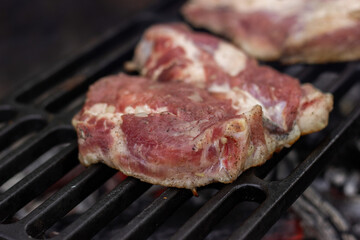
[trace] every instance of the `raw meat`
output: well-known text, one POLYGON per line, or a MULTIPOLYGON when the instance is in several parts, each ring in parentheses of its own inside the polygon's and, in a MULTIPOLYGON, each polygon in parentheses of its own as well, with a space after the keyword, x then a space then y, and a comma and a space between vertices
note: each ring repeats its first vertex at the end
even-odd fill
POLYGON ((158 24, 147 30, 136 49, 133 63, 143 75, 155 81, 165 82, 174 81, 180 81, 195 84, 224 99, 230 99, 234 108, 241 112, 247 112, 258 104, 263 110, 263 122, 269 137, 267 146, 270 152, 277 151, 284 147, 292 144, 302 135, 321 130, 327 125, 328 119, 333 103, 332 95, 322 93, 309 84, 301 86, 298 80, 265 66, 261 66, 253 59, 245 55, 242 51, 230 44, 208 34, 193 32, 185 24, 158 24))
POLYGON ((204 0, 191 0, 183 7, 182 11, 187 20, 198 27, 203 27, 230 39, 250 55, 262 60, 278 60, 288 63, 302 62, 317 63, 352 60, 360 58, 360 1, 356 0, 294 0, 290 1, 280 0, 204 0))
POLYGON ((163 83, 153 82, 145 78, 128 76, 124 74, 103 78, 90 87, 84 107, 73 119, 73 124, 77 131, 78 137, 80 161, 87 166, 98 162, 102 162, 120 171, 129 176, 133 176, 150 183, 167 186, 191 189, 214 182, 228 183, 234 181, 244 169, 264 163, 271 155, 267 148, 266 133, 263 128, 262 115, 262 108, 257 105, 246 111, 240 111, 233 107, 230 99, 221 99, 205 90, 186 83, 176 82, 163 83))

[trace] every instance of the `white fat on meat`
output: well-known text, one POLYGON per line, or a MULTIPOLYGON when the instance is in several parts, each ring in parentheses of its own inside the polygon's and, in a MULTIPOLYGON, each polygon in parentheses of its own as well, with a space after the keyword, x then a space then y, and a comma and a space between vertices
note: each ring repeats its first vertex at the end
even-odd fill
MULTIPOLYGON (((122 117, 123 113, 115 112, 115 106, 104 103, 95 104, 84 112, 83 114, 91 116, 96 116, 97 119, 105 118, 109 121, 116 123, 115 127, 111 129, 110 133, 114 140, 116 138, 117 144, 112 144, 112 149, 110 149, 110 152, 115 153, 117 152, 125 155, 129 153, 126 143, 126 139, 120 127, 122 123, 122 117)), ((93 151, 89 152, 84 156, 80 155, 80 160, 87 166, 95 163, 101 161, 105 162, 108 166, 115 167, 109 156, 104 155, 100 148, 96 149, 93 149, 93 151)), ((81 146, 83 140, 80 135, 79 143, 81 146)), ((88 117, 85 121, 85 123, 89 121, 92 118, 88 117)), ((76 126, 77 120, 73 120, 73 125, 76 126)), ((108 127, 105 124, 104 127, 108 127)), ((106 122, 103 123, 106 124, 106 122)))
MULTIPOLYGON (((225 149, 227 141, 227 137, 234 139, 240 144, 244 145, 250 143, 250 129, 248 124, 244 118, 229 120, 221 126, 225 129, 223 136, 216 140, 212 140, 213 132, 214 128, 209 128, 195 139, 194 138, 195 144, 195 151, 202 150, 202 154, 200 160, 200 165, 206 165, 208 160, 208 154, 211 147, 215 148, 217 152, 221 153, 219 160, 219 171, 225 171, 225 175, 223 179, 219 178, 223 181, 229 178, 224 162, 226 158, 221 155, 226 152, 225 149), (220 150, 220 143, 222 143, 222 146, 220 150)), ((252 158, 246 160, 249 162, 253 162, 252 158)))
POLYGON ((231 76, 235 76, 245 69, 246 65, 247 57, 244 53, 237 48, 232 45, 228 43, 222 42, 220 42, 218 46, 218 47, 214 53, 214 58, 217 64, 227 73, 231 76))
POLYGON ((138 52, 137 54, 137 58, 135 58, 136 62, 137 65, 142 67, 144 66, 151 55, 153 47, 153 42, 145 39, 142 39, 136 50, 138 52))
MULTIPOLYGON (((95 116, 99 119, 104 118, 112 122, 117 124, 112 128, 110 133, 113 139, 116 140, 116 143, 111 145, 110 156, 114 156, 120 154, 125 156, 129 154, 127 143, 125 136, 121 128, 122 120, 122 115, 127 114, 133 114, 138 117, 146 117, 152 113, 160 113, 168 111, 167 107, 162 107, 154 109, 150 108, 147 104, 137 106, 134 108, 130 106, 126 107, 123 113, 114 111, 116 110, 115 106, 104 103, 97 103, 92 106, 83 113, 85 114, 95 116)), ((113 163, 109 158, 109 156, 104 156, 101 150, 99 149, 91 152, 82 157, 81 161, 87 166, 94 163, 94 162, 103 161, 107 164, 113 167, 113 163)), ((75 127, 77 120, 72 120, 75 127)), ((81 144, 82 139, 80 136, 79 140, 79 144, 81 144)), ((87 118, 84 122, 88 122, 91 118, 87 118)), ((106 121, 104 126, 106 129, 106 121)))
MULTIPOLYGON (((229 84, 226 83, 221 85, 215 84, 211 85, 208 89, 209 92, 214 93, 222 93, 227 99, 231 99, 232 103, 232 107, 237 110, 239 114, 250 112, 253 107, 257 105, 261 106, 263 114, 263 118, 273 122, 274 119, 278 123, 283 122, 283 126, 280 127, 286 128, 285 124, 282 119, 282 114, 284 109, 286 105, 286 102, 282 101, 275 105, 266 109, 262 104, 262 103, 247 92, 240 89, 236 87, 230 88, 229 84)), ((279 150, 284 147, 288 147, 299 138, 301 134, 299 126, 295 124, 292 128, 292 130, 285 135, 282 135, 279 139, 279 136, 270 134, 265 131, 265 136, 266 144, 268 152, 274 152, 275 150, 279 150)), ((259 156, 263 154, 264 150, 262 149, 256 149, 253 153, 253 159, 261 159, 259 156)))
POLYGON ((198 92, 194 92, 193 94, 187 97, 189 99, 195 102, 202 102, 203 100, 201 96, 200 96, 198 92))
POLYGON ((213 84, 209 86, 207 90, 211 93, 222 93, 228 99, 232 100, 232 107, 238 111, 237 114, 242 114, 242 113, 250 111, 255 105, 259 105, 262 107, 264 116, 269 118, 270 116, 266 109, 265 108, 260 101, 253 97, 251 94, 236 87, 231 88, 228 82, 223 84, 213 84))
POLYGON ((168 110, 168 108, 166 107, 162 107, 154 109, 151 108, 146 104, 142 105, 139 105, 134 108, 130 106, 127 106, 124 111, 124 114, 135 114, 135 116, 142 117, 147 117, 149 114, 154 113, 158 113, 167 112, 168 110))
POLYGON ((333 105, 333 96, 330 94, 324 94, 310 84, 305 84, 302 86, 303 96, 300 103, 300 107, 301 111, 298 114, 297 124, 298 124, 301 130, 302 134, 308 134, 316 131, 325 127, 328 123, 329 113, 332 109, 333 105))
POLYGON ((125 108, 123 113, 119 112, 115 112, 116 109, 115 106, 106 104, 107 103, 97 103, 99 104, 95 104, 85 111, 84 114, 87 114, 97 116, 98 118, 102 118, 103 117, 107 119, 111 119, 114 122, 120 121, 120 123, 122 123, 121 116, 124 114, 133 114, 136 116, 143 117, 153 113, 158 113, 167 112, 169 108, 165 107, 161 107, 154 109, 150 108, 147 104, 141 105, 136 106, 135 108, 130 106, 128 106, 125 108))
POLYGON ((309 40, 329 32, 335 31, 339 29, 343 29, 354 26, 359 23, 360 19, 355 17, 360 11, 360 0, 350 0, 346 1, 346 3, 342 0, 333 0, 331 1, 319 1, 309 2, 309 9, 300 14, 297 23, 293 28, 286 43, 288 45, 294 45, 301 44, 305 41, 309 40))
MULTIPOLYGON (((147 37, 147 41, 151 41, 152 38, 156 38, 157 36, 166 37, 166 36, 172 39, 171 45, 181 47, 185 52, 187 58, 193 62, 187 65, 182 71, 184 78, 185 76, 184 82, 187 81, 186 77, 191 76, 191 83, 195 80, 198 82, 205 82, 205 74, 203 65, 199 59, 200 51, 197 46, 183 34, 180 33, 170 27, 162 26, 153 31, 150 31, 147 37)), ((157 79, 161 72, 173 63, 171 61, 170 63, 159 66, 152 76, 153 79, 157 79)), ((146 69, 151 69, 157 61, 153 61, 146 69)), ((156 59, 156 51, 153 51, 152 54, 156 59)), ((136 55, 142 55, 142 53, 136 55)))
POLYGON ((285 108, 287 103, 285 101, 281 101, 276 104, 267 108, 266 112, 272 117, 270 118, 278 124, 281 124, 281 128, 285 129, 287 128, 286 123, 283 118, 283 112, 285 108))

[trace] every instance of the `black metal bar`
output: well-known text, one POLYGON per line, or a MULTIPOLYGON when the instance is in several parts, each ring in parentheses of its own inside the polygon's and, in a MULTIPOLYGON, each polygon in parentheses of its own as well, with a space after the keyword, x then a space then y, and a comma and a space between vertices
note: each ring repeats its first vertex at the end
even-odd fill
POLYGON ((124 227, 120 231, 114 238, 126 240, 124 239, 145 239, 159 226, 168 218, 170 214, 174 212, 179 206, 192 196, 189 190, 169 188, 163 193, 138 215, 133 219, 124 227))
POLYGON ((6 127, 0 130, 0 150, 2 150, 9 146, 17 140, 32 132, 35 132, 43 128, 46 124, 46 122, 42 116, 38 115, 30 114, 32 115, 20 116, 16 119, 14 119, 12 123, 6 127))
POLYGON ((317 74, 317 67, 315 66, 307 66, 304 70, 299 73, 297 77, 302 83, 306 81, 306 82, 310 82, 314 80, 314 78, 317 74))
POLYGON ((335 98, 338 99, 345 94, 348 89, 357 81, 359 81, 360 77, 360 69, 356 68, 359 63, 356 64, 351 62, 342 74, 333 85, 329 88, 329 92, 333 93, 335 98))
POLYGON ((0 222, 13 214, 28 202, 44 191, 46 189, 55 182, 78 163, 77 158, 77 145, 74 143, 64 149, 58 154, 50 159, 28 175, 4 193, 0 195, 0 222))
POLYGON ((65 85, 59 86, 51 90, 55 93, 53 94, 48 94, 46 98, 41 102, 40 107, 46 109, 51 112, 57 112, 59 107, 65 103, 69 103, 71 99, 80 94, 85 92, 90 84, 102 76, 111 73, 112 68, 121 69, 123 61, 130 57, 132 50, 139 39, 142 31, 139 31, 153 22, 149 21, 143 22, 137 22, 134 28, 139 28, 139 30, 129 34, 130 26, 124 29, 123 38, 119 38, 118 42, 113 43, 109 50, 102 54, 97 61, 90 62, 87 66, 85 66, 73 75, 63 79, 65 85))
POLYGON ((343 139, 350 135, 359 134, 351 130, 351 125, 360 125, 360 106, 346 119, 347 120, 332 132, 330 136, 326 139, 284 180, 270 183, 268 194, 268 196, 264 203, 257 209, 255 213, 248 218, 241 227, 236 230, 229 239, 233 240, 238 239, 260 239, 277 219, 280 217, 281 213, 287 209, 301 194, 310 184, 326 163, 327 160, 336 146, 340 146, 343 139))
POLYGON ((265 194, 263 189, 266 189, 266 184, 260 179, 254 176, 253 171, 248 171, 242 175, 233 183, 225 186, 214 196, 176 232, 172 239, 177 240, 184 239, 203 239, 211 230, 213 226, 217 223, 238 203, 242 201, 249 200, 258 202, 262 202, 265 198, 265 194))
MULTIPOLYGON (((262 178, 264 178, 271 170, 275 168, 279 161, 280 161, 292 150, 290 149, 296 148, 296 146, 300 143, 296 142, 292 147, 293 148, 285 148, 280 151, 282 152, 276 153, 274 154, 271 159, 267 160, 264 164, 254 169, 254 174, 259 177, 262 178)), ((297 141, 302 141, 301 139, 297 141)))
POLYGON ((61 232, 61 234, 55 239, 89 239, 94 235, 109 222, 148 189, 151 185, 129 177, 121 183, 107 195, 104 197, 74 222, 61 232))
POLYGON ((25 239, 29 239, 29 237, 27 233, 25 231, 25 226, 22 224, 18 222, 16 222, 16 223, 0 225, 0 239, 3 240, 14 240, 25 239))
POLYGON ((291 65, 284 69, 284 73, 289 75, 295 77, 299 76, 306 68, 303 64, 298 64, 296 65, 291 65))
POLYGON ((41 94, 57 84, 64 79, 65 79, 75 72, 76 70, 92 61, 94 59, 101 58, 101 54, 108 49, 108 47, 119 42, 124 35, 122 33, 130 32, 132 27, 139 21, 146 22, 144 21, 149 21, 154 17, 149 14, 143 14, 141 17, 137 16, 120 25, 116 30, 104 36, 94 43, 86 47, 78 54, 71 58, 65 60, 53 68, 43 74, 37 78, 31 79, 28 81, 23 81, 27 83, 22 86, 13 94, 9 98, 19 102, 27 104, 31 102, 41 94))
POLYGON ((8 121, 14 118, 15 117, 17 112, 15 108, 10 105, 0 105, 0 122, 8 121))
POLYGON ((16 173, 22 169, 52 147, 58 144, 73 140, 76 136, 74 132, 67 129, 55 128, 51 128, 49 125, 48 127, 39 132, 36 136, 29 139, 18 147, 8 153, 0 162, 0 185, 4 183, 8 179, 16 173))
POLYGON ((102 165, 93 165, 80 175, 64 187, 54 194, 47 200, 23 219, 20 221, 26 223, 26 231, 31 237, 36 237, 42 234, 45 230, 51 226, 67 213, 87 196, 101 185, 116 172, 114 170, 102 165))
POLYGON ((101 77, 107 74, 111 73, 111 69, 123 67, 121 63, 126 60, 126 56, 131 57, 132 50, 135 46, 140 36, 136 36, 129 41, 118 49, 114 51, 106 58, 101 61, 95 66, 87 71, 83 76, 84 81, 70 89, 66 91, 61 91, 45 100, 43 107, 47 110, 51 112, 57 112, 63 108, 68 104, 75 98, 81 94, 85 93, 89 85, 97 80, 101 77))

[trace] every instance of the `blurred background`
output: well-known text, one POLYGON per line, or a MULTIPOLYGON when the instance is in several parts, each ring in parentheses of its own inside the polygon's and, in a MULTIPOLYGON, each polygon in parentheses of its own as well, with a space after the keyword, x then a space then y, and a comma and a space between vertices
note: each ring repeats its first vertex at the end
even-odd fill
POLYGON ((123 21, 142 10, 156 4, 160 0, 137 0, 133 1, 117 0, 91 0, 93 1, 81 0, 76 1, 68 0, 56 0, 50 1, 34 0, 30 1, 26 0, 2 0, 0 10, 0 99, 15 87, 34 76, 49 69, 59 63, 78 53, 88 45, 95 42, 100 37, 120 25, 123 21))

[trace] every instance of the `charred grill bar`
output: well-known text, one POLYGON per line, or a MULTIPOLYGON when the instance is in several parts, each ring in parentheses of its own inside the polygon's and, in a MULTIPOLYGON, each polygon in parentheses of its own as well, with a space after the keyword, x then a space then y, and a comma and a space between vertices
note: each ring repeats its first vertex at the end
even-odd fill
MULTIPOLYGON (((24 175, 22 179, 7 189, 0 188, 0 238, 9 239, 43 238, 48 236, 46 231, 113 176, 117 172, 103 165, 92 166, 79 173, 64 185, 57 188, 47 199, 23 218, 17 219, 13 216, 27 204, 36 199, 78 165, 76 135, 70 123, 72 117, 80 108, 84 100, 84 95, 89 85, 101 77, 121 70, 125 61, 130 60, 135 45, 146 27, 161 21, 182 20, 174 16, 183 1, 172 1, 134 18, 123 25, 113 34, 104 38, 81 54, 36 79, 32 79, 0 103, 0 186, 8 182, 13 176, 57 147, 62 148, 49 156, 45 161, 24 175), (168 16, 159 17, 159 12, 166 12, 168 16)), ((359 135, 360 125, 360 108, 357 100, 349 113, 341 113, 340 103, 359 82, 360 74, 360 62, 324 65, 313 65, 273 66, 280 70, 298 78, 303 82, 311 82, 321 90, 332 92, 335 98, 335 104, 329 126, 320 133, 304 137, 289 149, 285 149, 274 157, 263 166, 248 171, 239 177, 234 183, 226 185, 216 184, 199 190, 200 195, 208 189, 213 189, 216 193, 208 198, 195 213, 188 217, 184 223, 177 226, 176 232, 171 235, 173 239, 203 239, 240 202, 246 201, 260 204, 232 233, 230 239, 260 239, 280 216, 302 193, 324 167, 333 151, 341 147, 343 140, 359 135), (275 181, 269 181, 266 177, 276 166, 279 161, 286 161, 286 156, 292 151, 301 152, 301 158, 296 168, 285 178, 275 181)), ((52 239, 80 239, 93 237, 115 218, 132 205, 152 186, 132 178, 126 178, 109 192, 104 194, 77 218, 54 235, 52 239)), ((174 214, 177 209, 193 197, 190 191, 181 189, 166 189, 127 222, 113 235, 114 239, 146 239, 174 214)))

